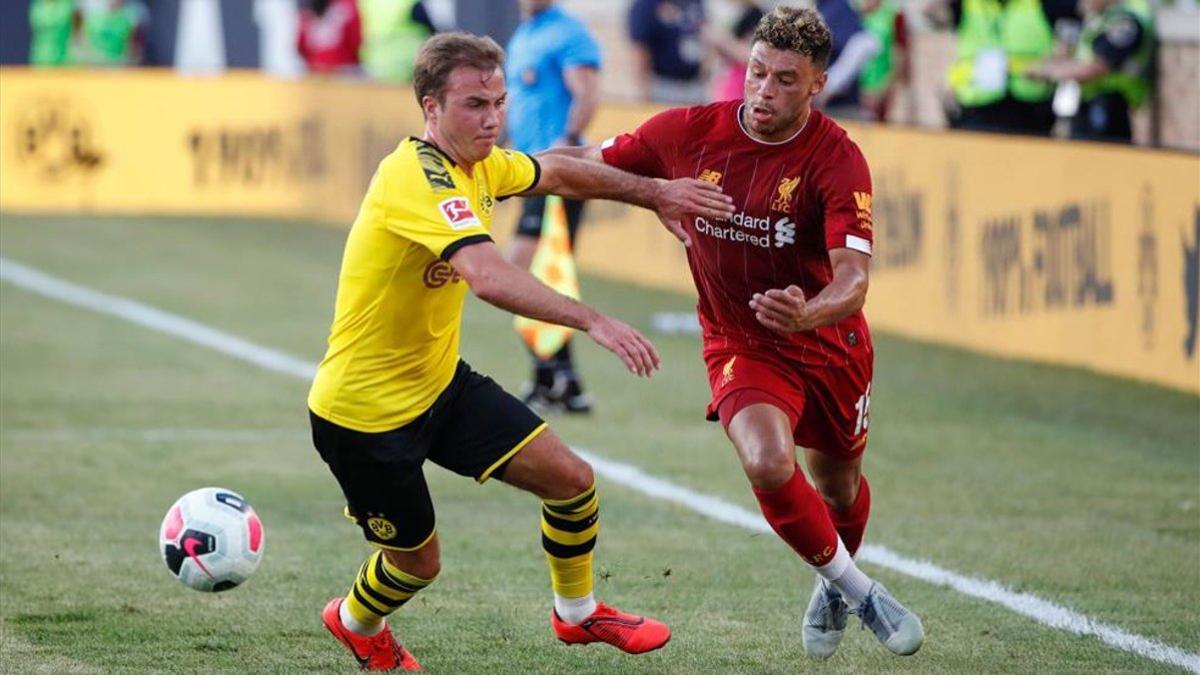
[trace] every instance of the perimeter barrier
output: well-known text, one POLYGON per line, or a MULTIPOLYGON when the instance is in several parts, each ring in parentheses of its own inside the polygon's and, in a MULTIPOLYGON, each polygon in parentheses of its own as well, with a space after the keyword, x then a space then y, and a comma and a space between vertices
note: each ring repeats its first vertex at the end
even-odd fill
MULTIPOLYGON (((1200 298, 1200 156, 1106 145, 847 124, 871 164, 876 245, 867 315, 876 329, 996 355, 1078 366, 1200 394, 1197 324, 1200 298)), ((129 213, 234 215, 311 219, 344 226, 351 222, 375 165, 404 135, 421 133, 422 119, 411 90, 340 80, 280 81, 243 71, 212 78, 182 78, 169 71, 42 71, 0 68, 0 211, 30 213, 129 213)), ((615 202, 590 204, 579 257, 581 269, 620 280, 692 292, 683 249, 650 214, 615 202)), ((591 129, 596 140, 635 127, 658 108, 604 105, 591 129)), ((509 201, 495 218, 499 239, 511 230, 516 213, 509 201)))

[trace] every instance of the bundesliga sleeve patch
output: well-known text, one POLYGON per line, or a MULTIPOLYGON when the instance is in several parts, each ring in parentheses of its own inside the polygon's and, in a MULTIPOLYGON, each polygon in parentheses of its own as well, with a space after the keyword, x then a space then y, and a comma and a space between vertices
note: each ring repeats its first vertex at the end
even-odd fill
POLYGON ((441 201, 438 206, 446 221, 453 230, 460 230, 480 226, 480 221, 471 209, 468 200, 462 197, 454 197, 441 201))

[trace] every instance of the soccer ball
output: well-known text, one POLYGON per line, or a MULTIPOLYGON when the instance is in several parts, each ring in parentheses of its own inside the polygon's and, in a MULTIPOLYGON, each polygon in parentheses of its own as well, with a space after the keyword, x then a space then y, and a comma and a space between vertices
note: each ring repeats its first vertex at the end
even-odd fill
POLYGON ((159 548, 167 568, 181 583, 195 590, 214 592, 228 590, 246 581, 260 564, 264 547, 264 534, 261 522, 254 510, 239 493, 222 488, 208 487, 195 490, 180 497, 169 509, 160 527, 159 548))

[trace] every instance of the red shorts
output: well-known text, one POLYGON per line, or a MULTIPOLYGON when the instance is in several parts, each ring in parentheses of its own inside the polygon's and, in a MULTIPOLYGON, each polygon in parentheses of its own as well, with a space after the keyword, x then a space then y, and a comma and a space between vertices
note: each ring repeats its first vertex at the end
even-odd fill
POLYGON ((726 428, 734 415, 743 408, 756 403, 770 403, 782 408, 792 422, 795 444, 843 459, 852 459, 862 454, 866 446, 873 359, 871 353, 838 368, 804 366, 785 359, 777 354, 731 348, 704 352, 712 394, 706 413, 708 420, 720 420, 726 428))

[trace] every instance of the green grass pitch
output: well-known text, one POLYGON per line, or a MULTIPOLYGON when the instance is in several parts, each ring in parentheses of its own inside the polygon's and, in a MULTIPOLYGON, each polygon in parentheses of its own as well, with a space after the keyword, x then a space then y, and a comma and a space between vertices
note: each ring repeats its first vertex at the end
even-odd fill
MULTIPOLYGON (((308 441, 304 383, 113 318, 82 310, 0 283, 0 672, 352 672, 355 664, 320 626, 318 613, 329 596, 344 593, 368 547, 340 514, 340 492, 308 441), (189 591, 170 577, 156 552, 157 525, 176 496, 207 484, 240 490, 266 523, 266 556, 258 572, 243 588, 212 596, 189 591)), ((1078 371, 989 358, 878 335, 867 469, 875 501, 867 541, 1064 605, 1096 620, 1193 653, 1200 651, 1200 405, 1196 397, 1078 371)), ((662 651, 634 658, 601 646, 567 648, 550 635, 548 575, 539 545, 537 501, 498 483, 482 486, 429 467, 444 552, 442 577, 392 620, 396 632, 432 673, 945 672, 1179 672, 1173 668, 1031 620, 998 606, 867 564, 863 567, 923 616, 928 636, 922 652, 906 660, 888 655, 867 631, 851 630, 836 657, 821 664, 803 655, 799 625, 812 577, 778 539, 723 524, 601 479, 603 525, 598 552, 597 596, 628 610, 651 613, 673 626, 674 640, 662 651)), ((329 321, 344 231, 301 223, 205 219, 34 217, 3 214, 0 255, 78 284, 144 302, 313 362, 320 357, 329 321)), ((720 427, 701 420, 707 389, 695 336, 652 336, 663 355, 664 369, 649 382, 627 375, 616 359, 582 339, 577 342, 581 372, 599 404, 591 419, 551 418, 551 425, 571 444, 753 510, 755 505, 720 427)), ((527 366, 507 315, 471 299, 464 326, 464 357, 512 391, 521 386, 527 366)), ((686 311, 693 301, 686 297, 585 277, 586 299, 646 330, 655 311, 686 311)))

